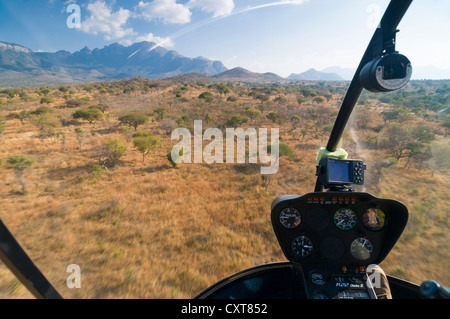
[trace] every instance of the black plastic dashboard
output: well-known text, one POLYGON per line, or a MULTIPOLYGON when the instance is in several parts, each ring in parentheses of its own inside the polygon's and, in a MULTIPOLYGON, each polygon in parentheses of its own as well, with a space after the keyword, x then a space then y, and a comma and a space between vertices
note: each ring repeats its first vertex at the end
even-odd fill
POLYGON ((395 244, 407 223, 408 215, 407 207, 395 200, 377 198, 367 193, 354 193, 328 192, 326 193, 312 193, 302 196, 282 196, 273 201, 271 216, 273 228, 283 252, 288 260, 300 264, 365 266, 380 263, 386 256, 395 244))
POLYGON ((395 244, 407 223, 408 215, 407 207, 395 200, 377 198, 367 193, 339 192, 309 193, 303 196, 282 196, 275 199, 272 205, 271 220, 278 241, 285 256, 294 266, 303 283, 305 297, 313 299, 376 299, 376 288, 380 288, 372 284, 372 275, 368 275, 367 271, 383 260, 395 244))

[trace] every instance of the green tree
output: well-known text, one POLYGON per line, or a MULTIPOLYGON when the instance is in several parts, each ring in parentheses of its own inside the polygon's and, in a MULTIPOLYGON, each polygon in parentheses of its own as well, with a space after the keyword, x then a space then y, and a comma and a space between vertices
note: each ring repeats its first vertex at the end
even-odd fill
POLYGON ((208 114, 210 113, 206 114, 204 118, 207 124, 209 124, 212 120, 211 116, 208 114))
POLYGON ((412 142, 412 137, 408 129, 405 127, 395 123, 390 123, 384 127, 381 133, 381 137, 383 138, 382 143, 383 146, 389 149, 389 150, 396 160, 398 160, 406 155, 405 151, 407 150, 408 144, 412 142))
POLYGON ((157 115, 157 120, 160 121, 163 119, 167 111, 168 110, 164 107, 159 107, 157 108, 152 112, 157 115))
POLYGON ((279 95, 281 96, 277 96, 274 100, 274 102, 276 102, 280 104, 285 104, 287 101, 286 97, 279 95))
POLYGON ((295 130, 300 122, 301 122, 301 118, 297 115, 292 115, 290 118, 290 119, 292 126, 292 130, 295 130))
POLYGON ((40 100, 40 104, 47 104, 54 103, 54 99, 48 97, 44 97, 40 100))
POLYGON ((280 118, 281 118, 279 114, 275 112, 270 112, 266 117, 274 123, 277 122, 279 123, 280 122, 280 118))
POLYGON ((419 125, 413 127, 411 132, 413 137, 419 142, 429 143, 435 139, 435 133, 433 128, 427 125, 419 125))
POLYGON ((129 113, 119 117, 119 121, 123 124, 129 125, 133 127, 136 131, 138 126, 143 125, 148 122, 148 116, 145 115, 140 113, 129 113))
POLYGON ((407 161, 405 165, 405 167, 408 167, 411 161, 412 160, 413 160, 420 157, 423 153, 423 151, 424 145, 420 143, 415 142, 411 142, 407 144, 406 148, 409 152, 409 154, 407 156, 407 161))
POLYGON ((381 116, 382 115, 385 122, 386 123, 390 122, 390 121, 398 119, 399 117, 408 112, 405 110, 400 108, 395 110, 385 111, 381 112, 381 116))
POLYGON ((159 139, 151 134, 152 133, 145 133, 147 134, 143 134, 135 135, 134 138, 133 142, 135 147, 142 153, 142 163, 144 163, 145 159, 146 156, 152 151, 158 147, 161 143, 159 139))
POLYGON ((20 185, 22 186, 22 193, 24 194, 26 193, 26 189, 23 176, 24 174, 24 170, 32 166, 34 162, 35 161, 31 158, 26 156, 20 155, 16 155, 12 156, 8 156, 7 163, 13 168, 20 185))
POLYGON ((323 98, 318 96, 319 97, 315 97, 313 100, 313 102, 316 102, 314 103, 320 104, 324 102, 324 99, 323 98))
POLYGON ((84 130, 81 128, 77 127, 76 129, 75 127, 76 138, 78 142, 80 150, 81 149, 82 149, 85 139, 86 138, 84 130))
POLYGON ((16 118, 20 120, 21 124, 24 125, 24 119, 25 119, 29 116, 29 112, 25 110, 22 110, 22 111, 16 114, 16 118))
POLYGON ((103 104, 95 104, 97 105, 92 105, 87 108, 90 109, 97 109, 103 113, 105 113, 105 112, 109 107, 107 105, 103 104))
POLYGON ((103 143, 101 151, 98 155, 100 164, 104 167, 110 166, 113 167, 118 164, 120 158, 124 155, 127 150, 127 148, 123 143, 120 138, 111 138, 103 143))
POLYGON ((238 115, 233 115, 231 119, 227 121, 226 125, 230 127, 236 127, 244 123, 248 122, 249 119, 247 117, 238 115))
POLYGON ((293 160, 296 158, 296 154, 294 152, 287 144, 281 143, 279 145, 279 153, 280 157, 282 156, 286 156, 290 159, 293 160))
POLYGON ((245 109, 245 114, 252 120, 253 120, 261 115, 261 112, 259 110, 252 108, 249 107, 245 109))
POLYGON ((216 85, 216 89, 218 90, 219 94, 224 95, 228 94, 229 92, 230 94, 230 90, 227 85, 223 84, 224 83, 220 83, 216 85))
POLYGON ((45 114, 34 115, 36 114, 31 114, 28 116, 28 120, 35 126, 38 128, 41 133, 42 136, 44 136, 44 132, 48 132, 50 131, 58 125, 58 123, 54 117, 49 113, 43 113, 45 114))
POLYGON ((306 101, 306 99, 302 97, 298 97, 297 99, 297 103, 300 105, 306 101))
POLYGON ((179 164, 180 163, 179 160, 183 155, 183 149, 180 149, 179 153, 177 154, 176 158, 172 158, 172 151, 169 151, 166 156, 166 157, 173 168, 177 167, 179 164))
POLYGON ((82 119, 86 120, 91 124, 95 121, 103 120, 103 116, 101 111, 97 109, 81 109, 76 111, 71 116, 75 119, 82 119))
POLYGON ((212 102, 213 100, 213 96, 211 92, 205 91, 206 92, 202 92, 198 97, 199 99, 203 99, 207 102, 212 102))

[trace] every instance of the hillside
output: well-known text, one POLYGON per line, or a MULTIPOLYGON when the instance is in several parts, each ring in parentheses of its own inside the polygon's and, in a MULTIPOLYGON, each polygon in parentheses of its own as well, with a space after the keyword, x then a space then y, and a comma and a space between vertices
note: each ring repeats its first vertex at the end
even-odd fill
POLYGON ((184 56, 175 51, 156 46, 153 42, 140 42, 126 47, 117 43, 112 44, 100 49, 96 48, 92 50, 86 47, 77 52, 59 51, 54 53, 44 52, 34 52, 29 49, 19 45, 0 42, 0 87, 35 85, 58 83, 62 84, 127 78, 134 76, 139 76, 149 78, 164 78, 186 73, 196 72, 213 75, 228 70, 220 61, 212 61, 202 57, 190 58, 184 56))
POLYGON ((287 79, 294 80, 302 80, 321 81, 342 81, 345 79, 336 73, 330 73, 318 71, 312 68, 302 73, 298 74, 293 73, 288 76, 287 79))
MULTIPOLYGON (((346 83, 295 83, 189 82, 132 78, 124 80, 0 90, 0 208, 0 217, 42 271, 65 298, 190 298, 222 278, 249 267, 284 260, 270 223, 270 205, 278 195, 303 194, 313 191, 315 182, 315 158, 319 147, 325 144, 346 89, 346 83), (174 168, 165 156, 178 141, 171 139, 171 132, 178 127, 192 128, 195 119, 203 121, 203 128, 216 127, 223 130, 227 127, 278 127, 284 148, 276 175, 263 177, 260 173, 260 164, 182 164, 174 168), (67 289, 67 267, 70 263, 81 266, 82 289, 67 289), (135 132, 147 137, 149 132, 160 141, 146 156, 137 148, 135 132), (135 128, 121 123, 118 119, 130 112, 142 113, 147 119, 135 128), (32 159, 32 165, 19 171, 13 169, 11 158, 14 154, 32 159), (82 110, 93 110, 94 117, 79 118, 82 110), (108 152, 116 145, 118 153, 108 152)), ((449 131, 449 81, 412 81, 402 91, 378 95, 365 92, 361 97, 344 135, 343 146, 353 158, 362 158, 368 166, 365 186, 356 189, 380 196, 400 200, 408 206, 410 214, 409 222, 399 242, 381 266, 389 274, 418 283, 431 278, 449 287, 450 272, 449 193, 450 156, 449 131)), ((0 298, 30 298, 29 292, 8 272, 4 265, 0 265, 0 298)))
POLYGON ((258 82, 262 83, 267 82, 272 83, 283 82, 287 81, 285 79, 273 73, 255 73, 240 67, 237 67, 230 70, 225 71, 216 75, 212 76, 212 78, 218 81, 231 81, 254 82, 258 82))

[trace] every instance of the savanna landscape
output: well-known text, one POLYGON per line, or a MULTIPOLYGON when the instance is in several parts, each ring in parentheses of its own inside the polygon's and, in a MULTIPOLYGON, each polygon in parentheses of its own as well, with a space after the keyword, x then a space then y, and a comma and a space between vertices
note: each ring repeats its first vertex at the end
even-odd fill
MULTIPOLYGON (((285 260, 270 224, 270 205, 277 196, 289 194, 303 195, 314 190, 317 150, 325 145, 349 82, 302 81, 281 83, 258 83, 233 81, 217 82, 184 76, 180 78, 153 80, 141 78, 80 84, 0 89, 0 217, 41 271, 65 298, 190 298, 224 277, 256 265, 285 260), (260 164, 173 163, 166 156, 177 142, 171 139, 171 132, 178 127, 193 129, 193 120, 203 120, 203 127, 280 128, 280 156, 278 173, 271 175, 260 175, 260 164), (81 289, 69 289, 66 284, 67 266, 77 264, 81 269, 81 289)), ((379 94, 364 92, 359 100, 343 138, 342 145, 351 158, 362 159, 368 166, 365 185, 355 188, 375 195, 400 200, 409 208, 409 222, 397 245, 381 265, 386 273, 419 284, 429 278, 450 286, 449 214, 450 132, 450 80, 415 80, 398 92, 379 94)), ((0 298, 27 298, 31 295, 2 263, 0 267, 0 298)))

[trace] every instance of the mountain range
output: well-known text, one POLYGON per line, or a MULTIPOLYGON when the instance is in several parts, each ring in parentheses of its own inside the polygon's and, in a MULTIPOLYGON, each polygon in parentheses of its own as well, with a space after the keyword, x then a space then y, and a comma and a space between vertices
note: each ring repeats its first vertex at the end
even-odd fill
POLYGON ((158 79, 170 77, 185 73, 197 72, 212 75, 229 70, 219 61, 213 61, 202 57, 190 58, 184 56, 175 51, 166 49, 151 42, 140 42, 127 47, 116 43, 104 47, 104 48, 91 50, 86 47, 79 51, 72 53, 65 51, 59 51, 54 53, 44 52, 35 52, 23 46, 16 44, 0 42, 0 85, 4 85, 10 82, 50 83, 81 82, 130 78, 139 76, 158 79))
POLYGON ((345 80, 345 79, 336 73, 330 73, 322 71, 318 71, 312 68, 300 74, 295 74, 293 73, 288 76, 287 79, 296 80, 303 80, 322 81, 341 81, 345 80))
MULTIPOLYGON (((203 57, 189 58, 175 51, 158 46, 154 43, 145 41, 126 46, 116 43, 100 48, 91 50, 86 47, 73 53, 63 50, 54 53, 46 52, 35 52, 19 44, 0 42, 0 87, 35 86, 53 84, 63 84, 123 79, 140 76, 153 79, 172 78, 188 80, 193 78, 211 81, 280 82, 286 82, 298 80, 315 81, 348 81, 352 79, 355 69, 345 69, 338 67, 330 67, 320 71, 311 68, 305 72, 297 74, 292 73, 286 79, 273 73, 256 73, 239 67, 229 70, 221 61, 214 61, 203 57)), ((449 78, 450 70, 444 70, 433 67, 415 68, 412 77, 420 79, 449 78)))

